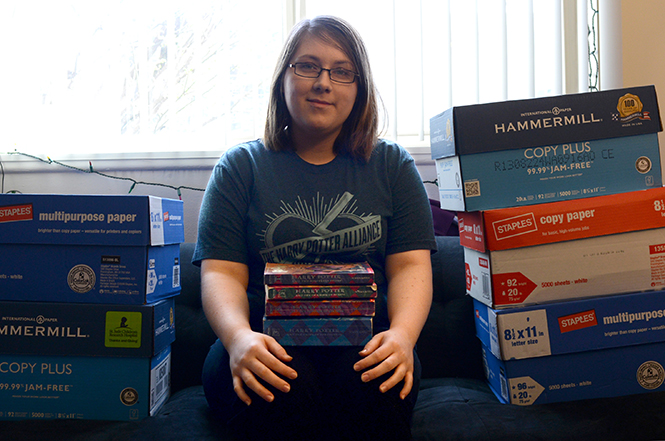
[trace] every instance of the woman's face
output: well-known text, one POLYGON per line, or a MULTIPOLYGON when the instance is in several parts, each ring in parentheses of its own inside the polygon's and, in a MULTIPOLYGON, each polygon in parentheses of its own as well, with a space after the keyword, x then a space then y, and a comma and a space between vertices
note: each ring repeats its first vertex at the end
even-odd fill
MULTIPOLYGON (((306 78, 295 75, 294 68, 288 68, 285 74, 284 83, 284 89, 286 104, 291 117, 289 128, 294 134, 320 137, 337 136, 353 108, 357 94, 357 81, 349 84, 343 84, 332 82, 328 71, 322 71, 318 78, 306 78)), ((356 72, 356 68, 345 54, 338 48, 317 38, 307 38, 301 42, 290 63, 312 63, 324 69, 342 68, 356 72)))

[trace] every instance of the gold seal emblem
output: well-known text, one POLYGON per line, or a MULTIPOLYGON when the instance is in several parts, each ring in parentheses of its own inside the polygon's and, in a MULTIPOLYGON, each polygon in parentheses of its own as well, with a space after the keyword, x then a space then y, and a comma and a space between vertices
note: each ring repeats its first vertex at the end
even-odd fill
POLYGON ((637 381, 644 389, 653 390, 661 386, 665 380, 665 370, 661 364, 655 361, 646 361, 638 368, 637 375, 637 381))
POLYGON ((618 102, 617 109, 622 118, 624 118, 634 114, 642 112, 643 105, 641 101, 638 96, 628 93, 621 97, 618 102))

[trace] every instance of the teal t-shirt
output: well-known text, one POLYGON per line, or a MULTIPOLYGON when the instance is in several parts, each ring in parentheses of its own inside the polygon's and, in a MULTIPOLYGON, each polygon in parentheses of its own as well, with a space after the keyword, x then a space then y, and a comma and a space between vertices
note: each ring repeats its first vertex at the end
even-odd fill
POLYGON ((260 331, 264 308, 263 270, 266 262, 335 262, 368 261, 374 270, 378 289, 375 331, 387 329, 385 255, 417 249, 436 250, 430 205, 421 179, 411 155, 397 144, 382 139, 376 146, 369 161, 355 159, 346 154, 340 154, 332 161, 323 165, 314 165, 306 162, 293 152, 271 152, 258 140, 232 147, 222 156, 212 172, 201 206, 197 244, 193 259, 196 264, 205 259, 228 260, 248 264, 250 277, 248 290, 252 327, 260 331))

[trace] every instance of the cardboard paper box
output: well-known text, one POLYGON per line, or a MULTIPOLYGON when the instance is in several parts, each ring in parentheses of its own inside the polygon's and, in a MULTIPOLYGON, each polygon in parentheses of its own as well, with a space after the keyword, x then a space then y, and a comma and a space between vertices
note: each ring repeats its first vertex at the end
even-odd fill
POLYGON ((52 302, 122 304, 141 304, 150 303, 176 295, 180 292, 180 244, 160 246, 124 246, 5 244, 0 255, 0 300, 52 302))
POLYGON ((434 159, 496 151, 562 144, 660 132, 662 128, 656 94, 654 86, 643 86, 595 92, 561 95, 557 96, 454 107, 430 119, 431 154, 434 159))
POLYGON ((0 302, 0 353, 7 354, 43 355, 149 357, 156 355, 172 343, 175 339, 174 299, 170 298, 148 305, 124 305, 24 302, 0 302))
POLYGON ((660 152, 657 133, 559 144, 551 144, 535 147, 495 151, 435 159, 441 208, 456 211, 477 211, 569 200, 662 187, 660 152))
POLYGON ((489 306, 498 309, 614 294, 663 289, 665 285, 665 229, 659 228, 535 246, 482 253, 468 248, 464 248, 467 277, 467 291, 471 296, 489 306))
POLYGON ((488 383, 495 394, 501 402, 525 406, 529 405, 639 394, 665 390, 663 383, 665 379, 665 343, 653 343, 558 355, 519 360, 503 361, 496 358, 487 347, 483 347, 483 360, 485 364, 488 383))
POLYGON ((0 300, 99 303, 141 304, 153 302, 176 294, 180 291, 179 269, 179 243, 184 242, 183 211, 182 201, 147 196, 117 195, 66 195, 0 194, 0 241, 3 245, 3 251, 0 255, 0 300))
POLYGON ((648 292, 615 295, 575 301, 557 302, 542 305, 499 310, 491 308, 474 299, 476 331, 478 337, 494 356, 503 360, 531 358, 625 346, 658 342, 665 342, 665 291, 652 291, 648 292))
POLYGON ((183 201, 150 196, 130 195, 79 195, 35 194, 0 194, 0 243, 7 244, 107 245, 112 246, 154 246, 184 243, 183 208, 183 201))
POLYGON ((487 250, 503 250, 626 232, 657 228, 665 228, 665 186, 653 189, 573 200, 476 212, 458 212, 460 241, 463 246, 483 252, 487 250))
POLYGON ((139 420, 155 414, 168 398, 170 391, 170 346, 153 358, 119 357, 83 357, 20 355, 0 355, 0 420, 39 419, 139 420))

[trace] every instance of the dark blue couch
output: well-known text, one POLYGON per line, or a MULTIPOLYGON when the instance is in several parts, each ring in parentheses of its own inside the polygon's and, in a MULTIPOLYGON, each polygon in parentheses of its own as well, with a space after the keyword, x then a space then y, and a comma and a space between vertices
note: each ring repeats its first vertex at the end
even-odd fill
MULTIPOLYGON (((665 393, 656 393, 620 398, 582 401, 525 407, 500 404, 484 381, 480 344, 475 336, 472 301, 465 293, 465 275, 462 250, 458 237, 437 237, 439 251, 432 255, 434 274, 434 300, 429 318, 418 343, 418 351, 423 367, 423 381, 414 416, 413 441, 455 440, 530 441, 537 440, 632 441, 665 439, 665 393)), ((209 346, 215 339, 201 310, 199 272, 190 262, 193 244, 183 244, 182 249, 182 292, 176 299, 176 339, 172 353, 172 396, 157 416, 137 422, 45 421, 0 422, 0 441, 43 440, 143 441, 230 440, 224 429, 210 418, 200 383, 201 368, 209 346)))

